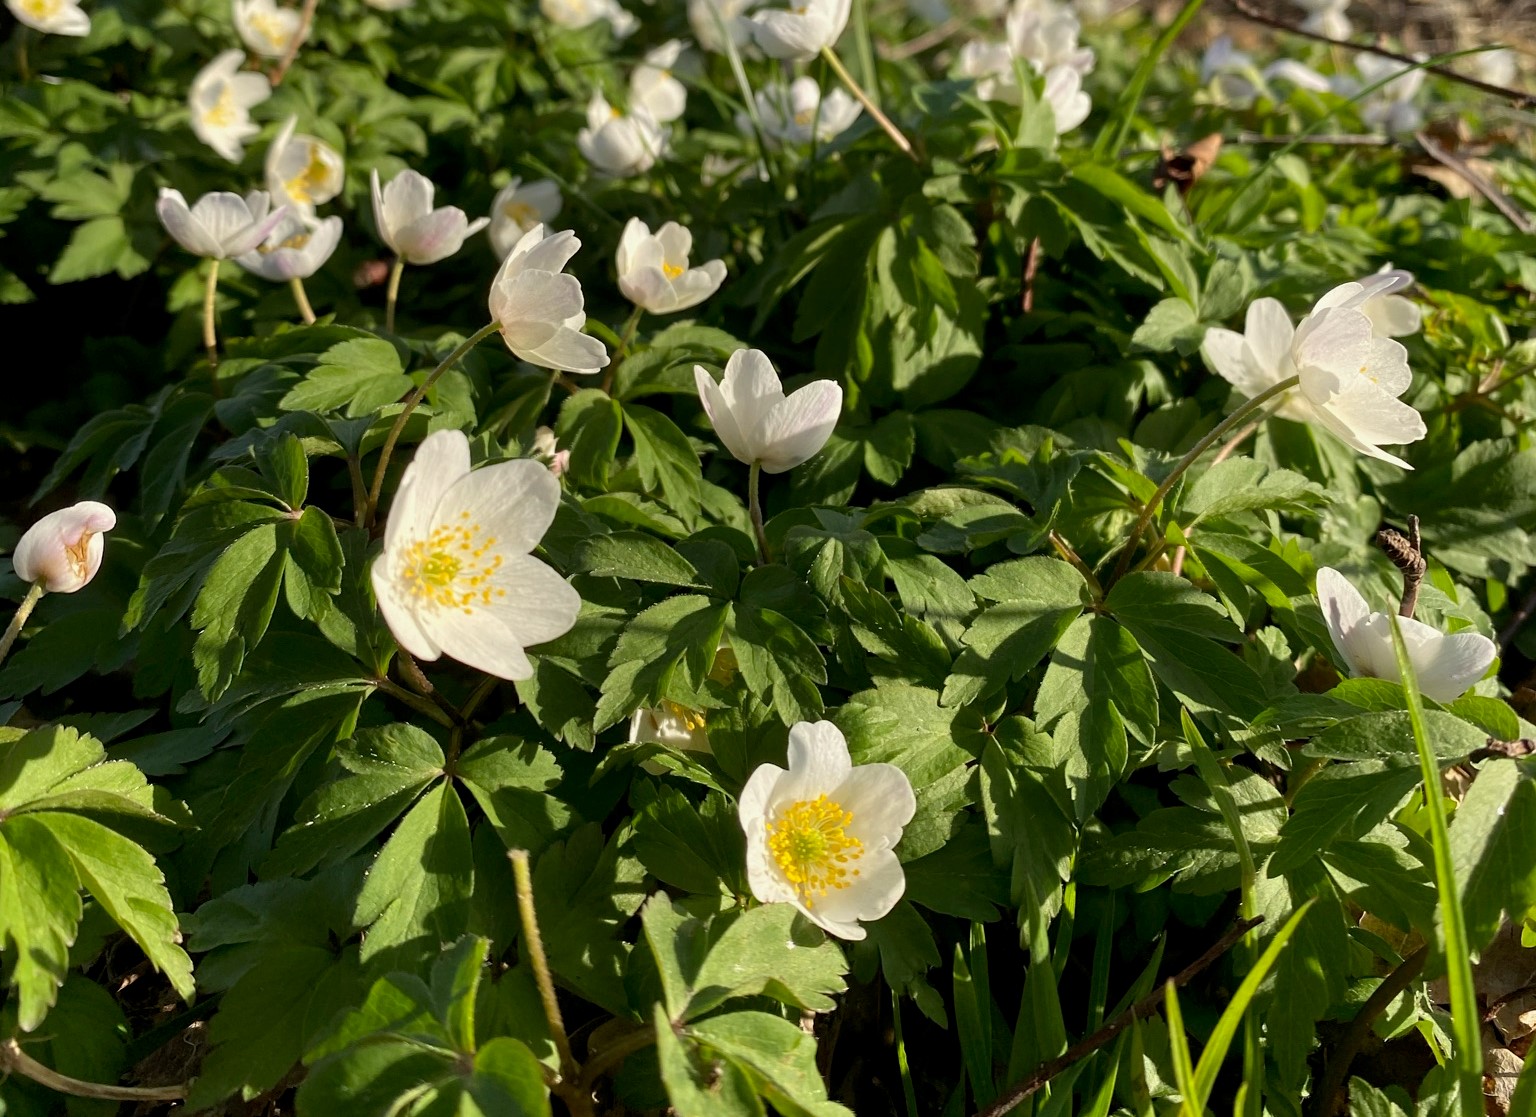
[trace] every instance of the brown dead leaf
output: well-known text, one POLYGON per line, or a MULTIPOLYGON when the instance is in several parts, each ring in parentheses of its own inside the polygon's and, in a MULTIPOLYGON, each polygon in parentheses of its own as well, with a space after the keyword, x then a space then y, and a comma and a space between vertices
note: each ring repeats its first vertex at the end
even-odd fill
POLYGON ((1154 175, 1153 186, 1161 192, 1170 183, 1175 184, 1182 195, 1186 195, 1217 159, 1224 143, 1221 133, 1212 133, 1175 153, 1169 148, 1164 148, 1154 175))

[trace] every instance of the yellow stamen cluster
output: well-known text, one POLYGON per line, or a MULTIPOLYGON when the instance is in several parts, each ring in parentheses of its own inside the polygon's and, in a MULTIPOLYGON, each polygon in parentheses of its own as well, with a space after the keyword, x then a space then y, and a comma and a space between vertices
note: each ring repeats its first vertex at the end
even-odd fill
POLYGON ((532 206, 524 202, 511 201, 503 207, 503 212, 508 219, 520 227, 526 229, 539 221, 538 211, 532 206))
POLYGON ((258 247, 258 252, 264 256, 282 248, 301 250, 307 245, 311 238, 311 234, 307 232, 300 232, 275 245, 264 244, 258 247))
POLYGON ((689 708, 670 700, 663 700, 661 705, 663 709, 679 722, 689 732, 695 732, 705 728, 706 718, 704 713, 689 708))
POLYGON ((88 570, 88 555, 90 542, 95 532, 82 532, 79 538, 72 544, 65 544, 65 551, 72 570, 77 577, 86 577, 88 570))
POLYGON ((718 649, 708 675, 709 678, 723 685, 731 685, 739 668, 739 662, 733 649, 727 646, 718 649))
POLYGON ((202 113, 205 123, 215 127, 227 127, 233 125, 235 120, 236 110, 231 86, 226 83, 221 88, 217 100, 202 113))
POLYGON ((811 125, 815 116, 815 108, 802 109, 802 110, 794 115, 794 121, 798 126, 807 127, 811 125))
POLYGON ((846 888, 860 872, 855 866, 863 852, 862 843, 846 831, 853 821, 853 814, 823 794, 814 799, 798 801, 777 812, 776 820, 767 822, 767 841, 770 854, 784 876, 795 889, 807 909, 813 908, 815 901, 833 890, 846 888))
POLYGON ((59 14, 64 5, 63 0, 22 0, 21 6, 26 13, 32 17, 39 20, 51 18, 59 14))
POLYGON ((414 541, 405 550, 401 578, 408 592, 423 604, 457 609, 471 615, 477 607, 489 606, 506 595, 506 590, 492 585, 492 580, 504 561, 503 555, 492 551, 498 541, 496 537, 485 534, 480 524, 472 521, 467 511, 460 514, 460 522, 436 526, 427 539, 414 541))
POLYGON ((664 261, 662 265, 662 270, 665 276, 669 279, 676 279, 684 273, 685 268, 672 262, 664 261))
POLYGON ((322 155, 322 150, 318 144, 310 143, 308 147, 308 158, 306 164, 302 170, 284 183, 284 188, 293 200, 302 204, 310 204, 326 184, 330 170, 322 155))
POLYGON ((286 50, 292 33, 283 21, 272 15, 258 12, 249 15, 248 23, 252 31, 266 40, 273 50, 286 50))

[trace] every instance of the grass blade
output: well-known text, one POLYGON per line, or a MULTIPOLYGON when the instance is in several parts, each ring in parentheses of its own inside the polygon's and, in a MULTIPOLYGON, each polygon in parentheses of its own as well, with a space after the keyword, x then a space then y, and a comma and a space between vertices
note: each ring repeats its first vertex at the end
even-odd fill
POLYGON ((1115 116, 1101 131, 1093 151, 1094 158, 1099 161, 1112 161, 1124 147, 1146 87, 1158 64, 1173 42, 1203 6, 1204 0, 1188 0, 1175 18, 1161 33, 1152 48, 1140 62, 1115 109, 1115 116))

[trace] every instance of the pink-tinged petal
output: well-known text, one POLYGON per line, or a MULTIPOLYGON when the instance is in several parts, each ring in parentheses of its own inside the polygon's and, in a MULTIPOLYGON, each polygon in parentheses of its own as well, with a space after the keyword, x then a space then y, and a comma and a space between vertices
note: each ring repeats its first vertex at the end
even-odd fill
POLYGON ((407 169, 397 174, 382 190, 383 217, 392 231, 396 232, 426 217, 432 211, 435 186, 429 179, 413 170, 407 169))
POLYGON ((404 472, 392 502, 386 525, 385 540, 385 556, 394 556, 412 541, 430 537, 438 506, 444 495, 464 476, 470 472, 470 456, 468 440, 461 430, 443 430, 431 434, 418 446, 411 462, 404 472))
POLYGON ((453 255, 459 250, 470 231, 466 214, 455 206, 435 210, 395 231, 399 254, 408 262, 415 265, 430 265, 453 255))
POLYGON ((463 474, 440 496, 433 515, 434 523, 441 524, 474 523, 479 530, 475 534, 493 537, 496 541, 492 546, 496 552, 529 553, 537 546, 552 522, 560 501, 560 483, 539 463, 526 458, 489 465, 463 474))
POLYGON ((283 206, 249 225, 243 233, 229 238, 225 244, 226 257, 239 255, 252 251, 265 242, 270 235, 287 217, 291 211, 291 207, 283 206))
POLYGON ((841 386, 833 381, 816 381, 801 388, 774 407, 762 429, 760 451, 765 472, 780 473, 805 462, 824 447, 839 419, 843 399, 841 386))
POLYGON ((157 214, 168 232, 179 245, 187 251, 201 257, 215 258, 220 254, 221 248, 217 241, 192 214, 180 191, 162 187, 156 207, 157 214))
POLYGON ((41 582, 49 593, 71 593, 81 589, 94 578, 101 564, 104 548, 103 534, 116 526, 116 514, 109 506, 95 501, 85 501, 46 515, 33 524, 20 538, 12 556, 12 564, 18 578, 27 583, 41 582))

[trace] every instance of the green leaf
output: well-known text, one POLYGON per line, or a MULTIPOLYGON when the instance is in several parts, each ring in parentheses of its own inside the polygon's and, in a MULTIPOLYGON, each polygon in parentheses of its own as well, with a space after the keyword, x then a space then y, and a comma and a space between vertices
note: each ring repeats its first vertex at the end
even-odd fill
POLYGON ((1491 942, 1506 914, 1513 920, 1536 908, 1536 860, 1530 856, 1529 836, 1536 831, 1536 785, 1527 763, 1498 758, 1482 765, 1448 827, 1450 855, 1454 863, 1466 917, 1469 949, 1479 953, 1491 942))
POLYGON ((634 851, 650 873, 664 883, 694 894, 734 894, 745 858, 745 842, 734 810, 720 793, 708 794, 701 805, 695 807, 680 791, 665 785, 658 787, 655 798, 643 806, 634 816, 634 851))
POLYGON ((773 710, 785 725, 819 718, 823 709, 823 700, 817 685, 827 682, 825 661, 815 641, 795 622, 773 609, 753 606, 744 601, 732 611, 731 642, 744 680, 750 691, 773 710))
POLYGON ((686 1041, 674 1029, 662 1004, 654 1005, 653 1017, 660 1074, 671 1110, 679 1117, 763 1117, 765 1111, 745 1070, 730 1061, 705 1058, 692 1043, 686 1041))
POLYGON ((348 418, 369 415, 402 398, 412 389, 411 379, 405 375, 398 351, 390 342, 375 338, 358 338, 332 346, 321 356, 321 363, 283 397, 278 405, 285 410, 326 411, 344 408, 348 418))
POLYGON ((581 569, 586 573, 601 577, 613 577, 685 587, 707 588, 693 565, 672 547, 651 535, 626 531, 592 537, 581 549, 581 569))
POLYGON ((691 520, 698 510, 702 474, 699 456, 688 439, 672 420, 660 412, 641 405, 626 403, 622 408, 625 425, 636 445, 635 461, 643 484, 648 491, 660 490, 667 504, 686 520, 691 520))
POLYGON ((405 816, 377 857, 357 898, 355 916, 357 923, 368 928, 360 955, 365 965, 411 965, 415 959, 435 951, 440 943, 453 941, 467 931, 474 877, 468 820, 457 794, 446 781, 434 785, 405 816))
POLYGON ((851 1111, 826 1099, 826 1089, 815 1062, 816 1040, 785 1019, 759 1012, 739 1012, 708 1018, 689 1027, 688 1034, 705 1050, 725 1057, 741 1067, 754 1088, 784 1117, 851 1117, 851 1111))
POLYGON ((222 553, 212 567, 196 600, 191 624, 200 631, 192 653, 202 691, 210 700, 222 695, 239 672, 248 653, 255 648, 265 634, 277 601, 284 565, 282 529, 276 524, 263 524, 243 535, 222 553))
POLYGON ((568 826, 571 818, 570 808, 549 793, 559 784, 563 774, 553 754, 532 742, 504 736, 483 738, 460 755, 455 766, 455 776, 467 788, 496 831, 506 849, 539 850, 551 834, 568 826))
POLYGON ((1207 328, 1198 318, 1194 307, 1182 297, 1164 299, 1156 304, 1132 336, 1132 343, 1155 352, 1168 352, 1176 350, 1183 355, 1192 354, 1199 348, 1207 328))
POLYGON ((18 995, 17 1020, 23 1031, 32 1031, 42 1024, 68 971, 69 954, 82 914, 78 880, 70 857, 43 817, 19 816, 0 823, 0 949, 10 956, 10 983, 18 995))
POLYGON ((568 473, 573 482, 581 487, 603 490, 608 488, 609 471, 616 455, 623 423, 623 412, 619 403, 597 388, 579 390, 563 403, 555 428, 558 444, 570 450, 568 473))
POLYGON ((697 692, 712 666, 731 607, 697 594, 673 596, 640 612, 626 626, 610 656, 594 721, 598 731, 630 715, 639 706, 652 704, 664 693, 673 673, 682 670, 689 689, 697 692))
POLYGON ((1302 785, 1293 802, 1293 814, 1284 827, 1270 865, 1271 872, 1286 872, 1312 858, 1337 839, 1350 840, 1361 838, 1390 816, 1419 782, 1417 769, 1400 762, 1392 766, 1378 760, 1325 767, 1302 785))
POLYGON ((712 1011, 730 998, 766 995, 790 1007, 817 1012, 831 1012, 837 1005, 831 998, 844 991, 847 966, 842 949, 802 918, 790 904, 766 904, 735 915, 716 916, 709 927, 714 941, 693 980, 694 991, 686 1013, 691 1019, 712 1011))

